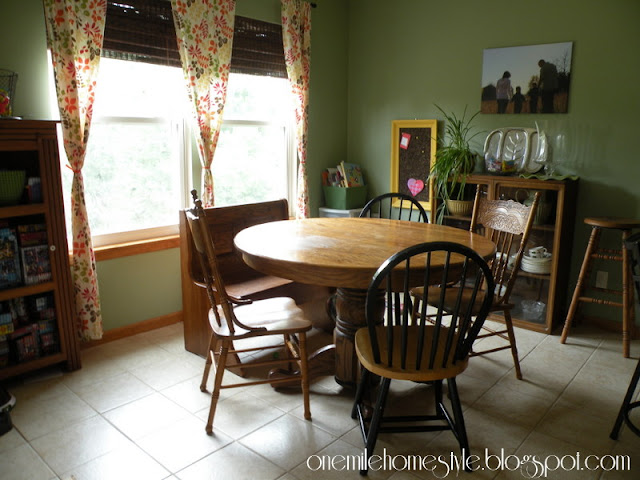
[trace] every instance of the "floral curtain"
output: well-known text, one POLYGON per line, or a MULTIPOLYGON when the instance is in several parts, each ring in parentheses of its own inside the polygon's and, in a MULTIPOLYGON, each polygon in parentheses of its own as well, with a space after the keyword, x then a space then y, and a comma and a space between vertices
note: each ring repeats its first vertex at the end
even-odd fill
POLYGON ((308 183, 306 168, 309 93, 310 73, 311 7, 307 2, 300 0, 282 0, 282 21, 283 39, 286 67, 295 102, 297 150, 299 163, 298 168, 296 218, 307 218, 309 214, 308 183))
POLYGON ((203 166, 203 182, 201 194, 202 203, 206 206, 212 206, 214 202, 213 177, 210 170, 218 140, 226 97, 232 50, 232 44, 234 25, 235 0, 171 0, 173 15, 181 61, 190 99, 199 131, 197 139, 200 159, 203 166))
POLYGON ((103 331, 94 253, 85 201, 82 171, 89 134, 96 83, 104 30, 107 4, 106 0, 43 0, 48 44, 52 54, 58 104, 62 126, 64 147, 73 176, 71 196, 73 245, 72 276, 74 283, 77 324, 80 340, 101 339, 103 331))

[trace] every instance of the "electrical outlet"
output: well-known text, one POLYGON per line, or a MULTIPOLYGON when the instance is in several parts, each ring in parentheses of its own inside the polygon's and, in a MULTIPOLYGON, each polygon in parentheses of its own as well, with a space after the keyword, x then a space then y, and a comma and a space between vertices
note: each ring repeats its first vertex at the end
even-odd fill
POLYGON ((608 272, 604 271, 597 271, 596 276, 595 288, 600 288, 605 289, 607 288, 608 278, 608 272))

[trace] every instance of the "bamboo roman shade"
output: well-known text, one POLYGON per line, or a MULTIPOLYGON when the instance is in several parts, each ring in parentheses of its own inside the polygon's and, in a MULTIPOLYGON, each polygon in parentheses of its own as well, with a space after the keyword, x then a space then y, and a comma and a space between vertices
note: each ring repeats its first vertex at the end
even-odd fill
MULTIPOLYGON (((126 0, 114 1, 108 0, 103 51, 103 57, 181 67, 170 1, 166 0, 126 0)), ((286 78, 281 25, 261 21, 236 15, 235 22, 231 68, 230 72, 281 77, 286 78)))

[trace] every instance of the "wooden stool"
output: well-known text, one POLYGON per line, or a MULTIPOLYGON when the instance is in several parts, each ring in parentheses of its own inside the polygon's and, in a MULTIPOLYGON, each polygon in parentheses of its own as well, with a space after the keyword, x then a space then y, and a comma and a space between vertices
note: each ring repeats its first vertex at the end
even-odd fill
POLYGON ((592 230, 570 306, 565 322, 561 337, 561 343, 565 343, 573 320, 580 302, 594 303, 618 307, 623 309, 622 335, 623 355, 627 359, 630 354, 630 331, 633 327, 634 320, 633 291, 628 250, 624 247, 624 243, 629 237, 633 228, 640 228, 640 221, 632 219, 608 217, 586 217, 584 223, 592 226, 592 230), (586 285, 589 278, 591 263, 592 259, 622 261, 622 291, 597 288, 586 285), (622 230, 622 246, 621 250, 602 249, 598 248, 599 241, 602 229, 611 229, 622 230), (622 294, 622 303, 582 295, 587 287, 597 291, 611 293, 622 294))

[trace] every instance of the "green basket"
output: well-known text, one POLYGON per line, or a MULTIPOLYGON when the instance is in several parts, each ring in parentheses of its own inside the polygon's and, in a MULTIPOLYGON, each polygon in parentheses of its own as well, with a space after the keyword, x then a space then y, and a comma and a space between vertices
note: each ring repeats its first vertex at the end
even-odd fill
POLYGON ((26 171, 22 170, 6 170, 4 171, 0 171, 0 206, 6 206, 15 205, 19 203, 24 192, 26 176, 26 171))

